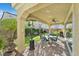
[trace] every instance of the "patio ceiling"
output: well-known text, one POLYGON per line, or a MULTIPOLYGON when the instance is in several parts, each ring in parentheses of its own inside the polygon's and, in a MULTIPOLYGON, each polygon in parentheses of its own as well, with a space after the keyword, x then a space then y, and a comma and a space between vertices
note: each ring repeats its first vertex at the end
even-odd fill
MULTIPOLYGON (((72 4, 71 3, 44 3, 42 4, 42 3, 38 3, 38 4, 31 4, 31 3, 30 4, 22 4, 22 5, 20 3, 18 8, 14 8, 17 9, 17 11, 20 11, 21 14, 22 14, 23 17, 25 17, 28 12, 32 16, 28 16, 33 18, 33 17, 36 18, 38 20, 42 21, 42 22, 47 23, 48 25, 52 25, 56 23, 51 20, 55 20, 57 24, 58 23, 59 25, 60 23, 64 23, 66 19, 66 18, 71 7, 72 4), (27 7, 29 7, 28 9, 27 7), (22 5, 24 5, 22 6, 22 5), (33 5, 35 5, 33 6, 33 5), (28 6, 27 6, 28 5, 28 6), (24 6, 24 7, 23 6, 24 6), (31 7, 30 7, 31 6, 31 7), (26 8, 25 8, 26 7, 26 8), (27 8, 27 9, 26 8, 27 8), (23 14, 22 13, 23 13, 23 14)), ((14 7, 15 7, 15 6, 14 7)), ((19 14, 20 15, 20 14, 19 14)))
POLYGON ((56 23, 51 20, 55 19, 57 23, 64 23, 66 17, 70 9, 71 5, 72 4, 67 4, 63 3, 65 4, 52 4, 48 6, 37 11, 32 13, 32 15, 38 18, 39 18, 47 23, 52 25, 52 24, 56 23))

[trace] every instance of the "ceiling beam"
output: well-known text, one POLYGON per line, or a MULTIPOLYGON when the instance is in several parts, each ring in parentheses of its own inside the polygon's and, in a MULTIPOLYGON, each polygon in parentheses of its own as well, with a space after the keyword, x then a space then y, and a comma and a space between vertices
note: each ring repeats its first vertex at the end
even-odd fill
POLYGON ((40 3, 38 4, 33 7, 28 9, 27 11, 30 13, 32 13, 40 10, 41 9, 42 9, 52 4, 46 3, 40 3))
POLYGON ((52 4, 44 3, 43 5, 42 3, 34 4, 33 5, 32 4, 30 4, 31 7, 28 8, 27 10, 28 5, 26 4, 25 5, 21 6, 22 8, 19 9, 19 10, 17 10, 17 11, 20 17, 24 17, 25 20, 27 13, 30 14, 39 10, 41 9, 48 6, 47 6, 52 4), (33 6, 33 5, 35 5, 33 6))
POLYGON ((48 25, 48 22, 42 19, 31 14, 30 15, 27 19, 27 20, 31 18, 31 17, 37 21, 43 22, 44 23, 48 25))
POLYGON ((73 9, 73 4, 72 4, 66 17, 65 20, 64 24, 66 24, 69 18, 72 13, 73 9))

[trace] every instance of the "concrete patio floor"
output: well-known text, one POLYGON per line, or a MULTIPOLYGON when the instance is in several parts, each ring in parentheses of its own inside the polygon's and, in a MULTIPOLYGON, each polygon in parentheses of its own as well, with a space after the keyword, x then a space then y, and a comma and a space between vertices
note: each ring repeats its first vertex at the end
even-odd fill
POLYGON ((47 44, 49 43, 44 44, 44 45, 40 43, 42 42, 38 43, 35 43, 35 50, 30 51, 28 46, 28 49, 27 47, 23 54, 25 56, 67 56, 69 53, 65 44, 60 41, 57 41, 57 43, 47 44), (42 46, 43 46, 43 47, 42 48, 42 46))

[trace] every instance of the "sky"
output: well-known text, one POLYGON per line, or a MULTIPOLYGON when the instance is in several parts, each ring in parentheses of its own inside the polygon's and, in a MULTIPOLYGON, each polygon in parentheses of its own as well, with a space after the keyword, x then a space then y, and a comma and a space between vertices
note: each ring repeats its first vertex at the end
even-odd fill
POLYGON ((16 14, 16 10, 13 8, 12 7, 10 3, 0 3, 0 18, 2 16, 3 12, 4 11, 14 14, 16 14))

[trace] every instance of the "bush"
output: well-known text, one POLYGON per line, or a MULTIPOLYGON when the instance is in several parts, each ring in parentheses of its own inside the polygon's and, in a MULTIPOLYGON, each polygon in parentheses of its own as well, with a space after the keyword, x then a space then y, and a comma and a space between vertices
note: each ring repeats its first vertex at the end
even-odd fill
POLYGON ((52 32, 53 37, 54 36, 58 36, 59 34, 59 32, 55 31, 56 32, 52 32))
POLYGON ((5 44, 3 37, 0 36, 0 50, 4 48, 5 44))
MULTIPOLYGON (((30 36, 26 36, 25 39, 25 46, 28 47, 30 43, 30 38, 31 40, 30 36)), ((40 42, 40 36, 33 36, 33 40, 35 40, 35 42, 38 42, 36 43, 40 42)))
POLYGON ((14 36, 16 36, 14 34, 16 30, 16 19, 4 19, 0 21, 0 48, 1 50, 4 46, 5 49, 4 44, 4 43, 7 45, 10 43, 9 40, 11 41, 14 40, 14 36), (9 43, 7 44, 5 43, 9 43), (2 35, 2 36, 1 37, 1 35, 2 35))
POLYGON ((72 29, 67 29, 66 36, 67 38, 71 38, 72 36, 72 29))
POLYGON ((16 19, 2 19, 4 20, 0 21, 0 28, 1 28, 8 31, 9 30, 16 30, 16 19))

